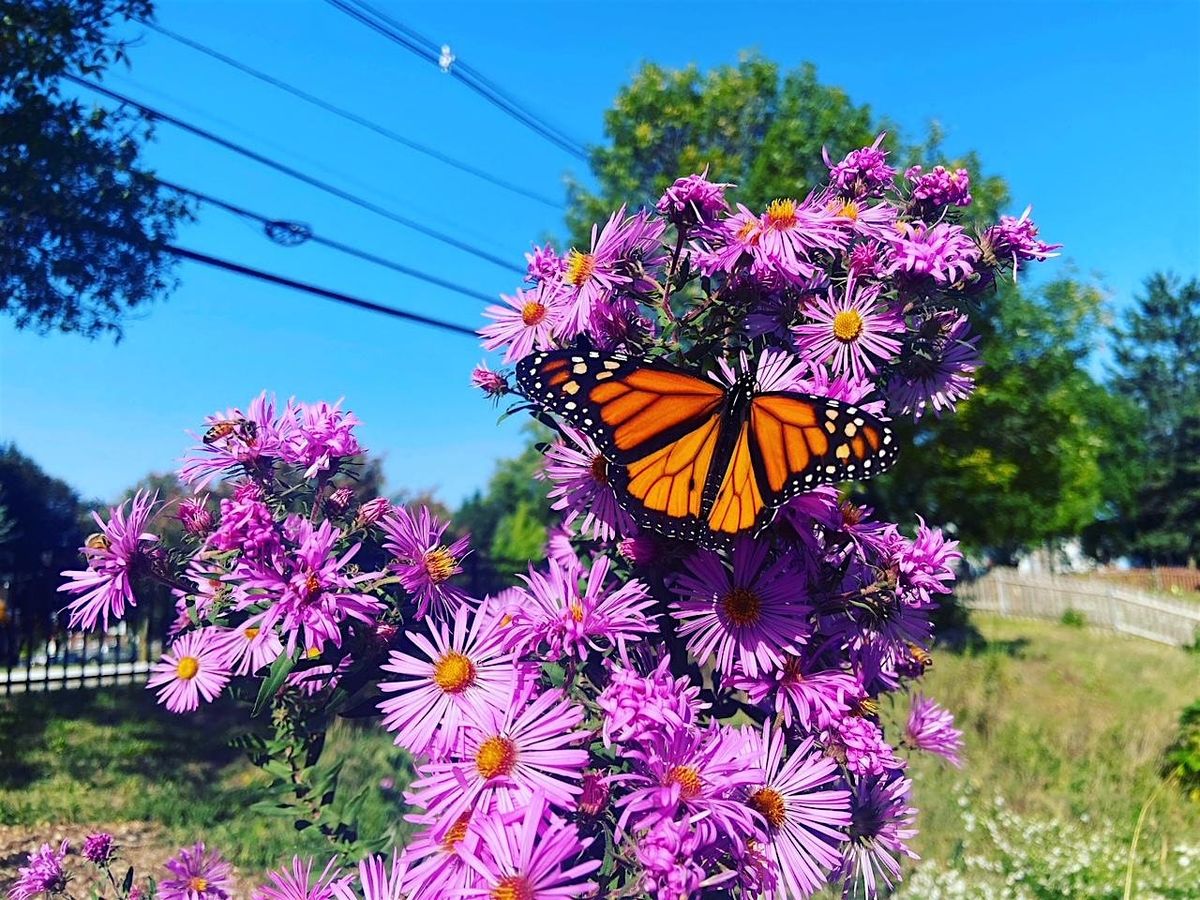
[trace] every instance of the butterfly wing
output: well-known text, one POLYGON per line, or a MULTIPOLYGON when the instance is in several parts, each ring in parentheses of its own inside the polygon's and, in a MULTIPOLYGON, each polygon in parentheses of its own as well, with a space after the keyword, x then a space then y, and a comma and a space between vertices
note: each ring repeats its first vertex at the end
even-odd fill
POLYGON ((589 351, 558 351, 535 354, 517 365, 517 381, 526 397, 587 434, 610 462, 609 477, 620 501, 640 525, 673 537, 695 539, 704 531, 703 513, 716 458, 721 447, 727 391, 721 386, 675 367, 589 351))

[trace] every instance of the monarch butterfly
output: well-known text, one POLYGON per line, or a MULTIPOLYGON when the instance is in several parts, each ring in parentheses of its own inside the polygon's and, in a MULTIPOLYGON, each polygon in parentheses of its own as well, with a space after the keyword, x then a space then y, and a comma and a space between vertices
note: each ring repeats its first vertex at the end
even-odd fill
POLYGON ((896 458, 893 433, 879 419, 854 406, 830 399, 791 391, 757 391, 753 372, 743 373, 730 388, 673 365, 583 350, 562 350, 529 355, 517 365, 517 383, 527 400, 590 436, 608 463, 606 476, 621 503, 640 526, 674 537, 713 547, 725 545, 737 535, 762 531, 786 501, 819 485, 872 477, 890 467, 896 458))

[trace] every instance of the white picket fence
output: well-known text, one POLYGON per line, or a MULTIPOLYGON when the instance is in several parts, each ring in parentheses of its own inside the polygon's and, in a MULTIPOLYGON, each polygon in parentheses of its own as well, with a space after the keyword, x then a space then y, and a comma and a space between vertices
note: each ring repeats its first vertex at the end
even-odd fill
POLYGON ((997 569, 976 580, 960 582, 956 589, 957 597, 967 608, 1010 617, 1061 620, 1068 610, 1080 614, 1088 625, 1171 645, 1192 645, 1200 636, 1200 600, 1165 598, 1087 577, 1019 574, 1010 569, 997 569))

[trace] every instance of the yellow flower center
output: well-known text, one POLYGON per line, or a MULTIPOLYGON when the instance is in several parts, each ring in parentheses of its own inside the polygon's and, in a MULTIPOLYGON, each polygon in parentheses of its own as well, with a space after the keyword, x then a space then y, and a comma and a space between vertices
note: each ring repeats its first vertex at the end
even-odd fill
POLYGON ((567 282, 577 287, 583 286, 592 276, 596 266, 596 261, 594 255, 581 253, 573 248, 568 254, 565 278, 567 282))
POLYGON ((261 629, 256 626, 251 626, 244 629, 243 630, 244 637, 249 641, 254 640, 259 634, 261 629))
POLYGON ((777 230, 787 230, 797 225, 796 205, 795 201, 790 199, 776 199, 769 204, 765 212, 766 226, 777 230))
POLYGON ((531 300, 524 304, 522 311, 522 320, 525 325, 530 327, 535 326, 542 322, 546 315, 546 309, 545 305, 537 301, 531 300))
POLYGON ((692 800, 700 794, 703 783, 698 771, 690 766, 675 766, 667 774, 666 784, 678 784, 680 788, 680 797, 684 800, 692 800))
POLYGON ((855 309, 839 311, 834 317, 832 325, 833 334, 837 340, 847 343, 857 340, 862 333, 864 322, 862 315, 855 309))
POLYGON ((762 816, 773 829, 779 829, 786 820, 786 809, 784 800, 778 791, 768 787, 762 787, 753 793, 747 800, 748 805, 762 816))
POLYGON ((315 659, 321 655, 321 647, 314 646, 307 649, 306 654, 307 659, 315 659))
POLYGON ((208 880, 199 876, 193 876, 188 879, 187 885, 187 889, 198 893, 206 891, 208 887, 208 880))
POLYGON ((450 651, 437 661, 434 668, 434 681, 444 693, 456 694, 460 693, 475 683, 476 675, 476 668, 469 658, 456 651, 450 651))
POLYGON ((847 200, 837 208, 835 214, 839 217, 847 218, 853 221, 858 219, 860 214, 860 209, 858 203, 852 200, 847 200))
POLYGON ((93 550, 108 550, 111 545, 109 539, 102 533, 93 533, 88 536, 85 541, 85 548, 93 550))
POLYGON ((738 587, 733 589, 721 599, 720 603, 726 616, 733 625, 740 627, 754 625, 759 621, 761 614, 761 601, 753 591, 745 588, 738 587))
POLYGON ((758 223, 754 220, 748 220, 740 227, 736 234, 738 241, 745 243, 754 243, 752 239, 755 235, 758 223))
POLYGON ((476 767, 481 776, 487 779, 510 774, 515 765, 517 757, 517 749, 514 742, 498 734, 489 738, 481 744, 476 754, 476 767))
POLYGON ((503 877, 490 893, 491 900, 533 900, 535 895, 532 885, 524 876, 515 875, 503 877))
POLYGON ((450 851, 460 842, 465 838, 471 817, 471 811, 469 810, 459 815, 442 840, 442 846, 445 850, 450 851))
POLYGON ((179 661, 177 665, 177 676, 183 680, 190 680, 198 674, 199 670, 199 662, 197 658, 192 656, 184 656, 179 661))
POLYGON ((569 604, 569 611, 574 622, 578 623, 582 622, 584 615, 584 610, 582 604, 576 601, 569 604))
POLYGON ((305 581, 305 599, 311 601, 315 599, 320 595, 322 587, 318 578, 315 573, 308 575, 305 581))
POLYGON ((425 553, 424 564, 430 580, 436 584, 445 581, 453 575, 457 567, 458 561, 445 546, 439 546, 425 553))
POLYGON ((603 456, 597 455, 592 461, 590 467, 591 474, 593 478, 598 484, 605 485, 609 484, 608 469, 608 462, 603 456))

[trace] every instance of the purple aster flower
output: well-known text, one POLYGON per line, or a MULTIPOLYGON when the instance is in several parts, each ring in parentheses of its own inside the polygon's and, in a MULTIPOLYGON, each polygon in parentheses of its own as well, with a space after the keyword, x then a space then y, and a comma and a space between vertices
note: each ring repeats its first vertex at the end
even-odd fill
POLYGON ((1015 275, 1022 262, 1028 260, 1043 261, 1058 255, 1055 251, 1062 248, 1062 244, 1048 244, 1038 239, 1038 228, 1030 217, 1032 206, 1028 206, 1019 217, 1001 216, 1000 222, 986 231, 982 239, 986 258, 995 260, 997 264, 1011 264, 1015 275))
POLYGON ((938 703, 917 693, 912 698, 906 729, 905 743, 910 747, 939 755, 961 769, 960 754, 963 746, 962 731, 954 727, 954 716, 938 703))
POLYGON ((338 895, 353 879, 353 875, 340 875, 336 856, 331 858, 319 874, 313 877, 314 859, 294 856, 290 870, 284 869, 267 872, 271 884, 258 887, 252 895, 253 900, 338 900, 338 895))
POLYGON ((908 802, 912 782, 895 773, 884 777, 860 779, 853 785, 849 841, 843 850, 843 862, 834 875, 835 879, 844 881, 844 898, 864 897, 874 900, 881 895, 881 887, 890 888, 901 878, 900 855, 915 859, 919 858, 908 846, 907 842, 916 836, 915 811, 908 802))
MULTIPOLYGON (((546 550, 546 558, 555 562, 564 570, 581 571, 582 565, 572 543, 574 533, 571 528, 560 523, 551 527, 548 531, 546 550)), ((505 601, 510 605, 523 595, 518 590, 505 601)))
POLYGON ((928 527, 922 518, 918 517, 919 524, 916 538, 913 542, 901 541, 894 553, 894 561, 898 569, 902 588, 915 594, 915 602, 924 605, 932 604, 932 594, 950 594, 955 577, 955 566, 962 558, 958 541, 946 541, 941 529, 928 527))
POLYGON ((608 557, 598 557, 588 571, 564 568, 552 558, 545 573, 531 567, 528 576, 521 576, 526 586, 506 610, 511 619, 508 631, 509 646, 525 652, 544 646, 546 659, 557 659, 567 655, 585 661, 591 651, 601 652, 613 646, 620 648, 654 630, 653 619, 646 612, 653 604, 647 586, 634 578, 610 591, 605 584, 611 565, 608 557), (580 579, 586 580, 586 587, 580 587, 580 579))
POLYGON ((236 627, 230 628, 213 628, 225 654, 226 662, 233 675, 243 676, 256 674, 274 662, 283 653, 283 646, 276 632, 268 628, 263 628, 261 623, 266 616, 264 612, 252 616, 236 627))
POLYGON ((972 274, 981 254, 980 248, 960 226, 944 222, 929 226, 919 221, 897 222, 893 234, 888 237, 887 264, 886 272, 890 274, 901 273, 916 277, 925 277, 942 286, 956 284, 965 280, 972 274))
MULTIPOLYGON (((362 900, 408 900, 408 894, 402 887, 407 874, 407 868, 399 854, 394 849, 390 868, 382 855, 371 855, 359 862, 358 887, 361 892, 362 900)), ((334 897, 338 900, 359 900, 359 894, 354 891, 350 881, 333 885, 334 897)))
POLYGON ((884 245, 878 241, 872 240, 856 242, 851 249, 846 265, 848 272, 857 277, 877 277, 883 274, 884 268, 883 261, 884 245))
POLYGON ((853 699, 862 690, 854 676, 847 672, 826 668, 813 657, 789 655, 780 668, 752 678, 739 671, 730 682, 733 688, 745 691, 753 703, 760 705, 771 702, 776 713, 782 715, 785 725, 792 727, 794 723, 808 732, 830 727, 832 723, 845 716, 853 699))
POLYGON ((708 180, 708 167, 702 173, 689 175, 678 179, 666 191, 656 205, 657 211, 678 227, 694 225, 712 225, 719 215, 728 209, 724 191, 734 185, 727 183, 714 183, 708 180))
POLYGON ((549 282, 540 282, 535 288, 528 290, 519 289, 514 296, 500 295, 507 307, 497 305, 488 307, 483 314, 495 322, 478 330, 483 339, 483 348, 490 350, 506 347, 504 362, 509 363, 528 355, 535 350, 545 350, 553 347, 553 336, 567 311, 568 298, 560 285, 549 282))
POLYGON ((415 598, 417 605, 416 618, 422 618, 432 609, 435 615, 443 618, 451 616, 460 604, 472 602, 468 595, 449 580, 462 572, 461 563, 468 551, 469 537, 465 535, 447 544, 443 539, 449 523, 441 523, 426 506, 422 506, 415 517, 406 507, 397 507, 379 523, 387 538, 383 546, 397 558, 391 567, 396 571, 404 588, 415 598))
POLYGON ((207 506, 207 495, 199 497, 187 498, 181 501, 177 516, 183 528, 188 534, 198 537, 205 537, 213 528, 213 517, 207 506))
POLYGON ((751 677, 782 665, 786 654, 805 642, 812 629, 809 620, 811 608, 805 601, 805 583, 795 575, 787 557, 767 563, 768 543, 744 537, 733 547, 731 572, 718 553, 704 549, 687 560, 684 571, 673 579, 669 587, 683 599, 670 607, 680 621, 679 636, 689 638, 687 647, 702 666, 712 656, 721 672, 732 675, 738 662, 751 677))
POLYGON ((678 821, 664 818, 655 822, 636 842, 636 859, 644 871, 639 885, 643 891, 656 900, 674 900, 693 897, 700 889, 706 874, 696 859, 702 848, 701 838, 689 820, 678 821))
POLYGON ((91 862, 99 866, 103 866, 109 863, 114 857, 116 846, 115 839, 111 834, 104 832, 97 832, 87 836, 82 847, 82 855, 91 862))
POLYGON ((594 895, 596 883, 579 881, 602 864, 598 859, 575 862, 592 841, 581 841, 575 826, 549 815, 545 795, 535 792, 527 806, 507 814, 498 813, 488 817, 480 826, 481 841, 476 849, 463 847, 461 852, 480 878, 480 886, 464 891, 463 897, 485 897, 497 900, 550 900, 594 895))
POLYGON ((528 803, 540 790, 554 807, 565 810, 573 807, 589 752, 577 746, 591 733, 579 728, 585 711, 558 691, 550 690, 525 703, 518 696, 500 706, 469 710, 460 734, 461 739, 446 760, 421 766, 406 798, 442 820, 452 819, 481 802, 490 806, 493 801, 508 811, 528 803))
POLYGON ((557 335, 567 340, 585 329, 592 318, 596 306, 610 297, 618 287, 629 285, 634 280, 620 264, 623 253, 628 250, 626 209, 624 205, 609 218, 602 230, 593 225, 590 250, 585 253, 573 248, 566 256, 561 281, 566 290, 567 311, 558 324, 557 335))
POLYGON ((157 897, 161 900, 230 900, 229 890, 233 888, 231 867, 216 850, 207 850, 202 841, 192 847, 181 849, 176 856, 168 860, 164 865, 170 874, 159 883, 157 897))
POLYGON ((904 761, 895 756, 893 748, 887 743, 879 726, 872 720, 863 716, 849 715, 831 723, 829 728, 822 735, 826 753, 857 776, 881 775, 888 771, 904 768, 904 761))
POLYGON ((124 616, 126 604, 135 608, 137 604, 132 585, 132 578, 148 565, 147 545, 157 542, 158 538, 144 530, 153 510, 157 496, 139 491, 128 501, 110 509, 110 519, 106 522, 94 511, 91 515, 101 530, 88 537, 82 550, 88 566, 84 571, 65 571, 60 573, 70 581, 57 589, 78 595, 67 606, 71 613, 70 628, 95 629, 98 621, 103 629, 107 629, 110 616, 119 620, 124 616))
POLYGON ((200 629, 184 635, 173 643, 154 667, 147 683, 147 689, 160 688, 156 699, 174 713, 191 712, 198 708, 201 698, 212 703, 231 678, 223 642, 212 629, 200 629))
POLYGON ((881 197, 892 185, 896 170, 886 164, 887 151, 879 149, 887 133, 883 131, 876 139, 872 145, 852 151, 839 163, 833 165, 827 150, 823 148, 823 157, 830 172, 830 180, 843 192, 854 197, 881 197))
POLYGON ((221 514, 217 528, 209 537, 207 546, 221 552, 236 550, 243 561, 270 561, 282 552, 282 539, 270 508, 265 504, 261 487, 253 482, 245 482, 237 486, 233 498, 222 499, 220 503, 221 514))
POLYGON ((185 458, 180 474, 183 481, 201 488, 211 481, 224 475, 251 470, 258 471, 269 469, 272 461, 280 456, 280 420, 276 418, 274 397, 268 398, 265 391, 252 401, 248 414, 234 407, 206 418, 207 429, 200 444, 191 450, 201 455, 185 458))
POLYGON ((452 623, 427 621, 428 635, 408 631, 408 638, 420 656, 393 651, 381 669, 401 677, 379 683, 379 687, 388 697, 379 704, 385 729, 395 733, 395 743, 418 755, 452 746, 470 709, 481 714, 485 709, 502 707, 513 695, 516 674, 513 655, 505 651, 498 618, 488 603, 475 612, 465 605, 457 610, 452 623))
POLYGON ((383 497, 376 497, 362 504, 356 516, 356 524, 364 527, 372 525, 381 520, 393 511, 392 505, 388 499, 383 497))
POLYGON ((738 203, 736 212, 721 219, 700 246, 693 247, 692 254, 700 273, 711 276, 719 272, 732 273, 743 258, 752 254, 758 246, 762 235, 762 223, 761 218, 743 205, 738 203))
POLYGON ((485 363, 481 363, 473 369, 471 376, 471 385, 482 391, 486 397, 494 402, 498 402, 499 398, 510 392, 509 385, 507 379, 503 374, 490 370, 485 363))
POLYGON ((758 240, 750 252, 761 266, 773 269, 791 278, 802 282, 817 274, 817 268, 810 260, 811 253, 818 250, 833 251, 844 249, 849 240, 849 220, 826 208, 817 194, 811 194, 801 203, 789 198, 776 199, 768 205, 762 217, 758 240))
POLYGON ((410 814, 405 817, 407 821, 424 826, 413 835, 403 850, 403 861, 407 868, 404 884, 410 900, 440 900, 444 897, 458 895, 461 890, 476 884, 477 875, 466 861, 466 855, 477 845, 480 838, 480 824, 486 817, 489 808, 486 803, 451 818, 410 814))
POLYGON ((970 176, 966 169, 960 168, 952 172, 940 165, 936 166, 929 173, 923 173, 922 166, 914 165, 905 171, 905 178, 912 184, 912 200, 930 207, 942 207, 952 205, 963 207, 969 206, 972 202, 970 191, 970 176))
POLYGON ((722 840, 734 848, 743 848, 746 839, 757 833, 753 815, 742 799, 745 786, 761 781, 762 773, 756 762, 749 758, 747 736, 742 731, 713 722, 708 728, 663 728, 641 747, 628 748, 625 755, 633 763, 633 771, 622 780, 626 792, 617 804, 623 808, 617 827, 618 832, 646 830, 662 819, 677 819, 680 813, 695 817, 696 827, 705 846, 722 840))
POLYGON ((813 363, 829 362, 835 374, 862 377, 867 373, 874 373, 879 365, 895 357, 901 346, 896 336, 906 330, 903 319, 889 310, 879 299, 881 284, 860 284, 851 273, 842 291, 832 287, 824 297, 818 298, 804 310, 811 323, 797 326, 793 330, 798 348, 813 363))
POLYGON ((551 245, 534 246, 533 252, 524 254, 527 264, 526 281, 533 283, 545 281, 555 281, 560 277, 565 267, 565 261, 551 245))
POLYGON ((968 397, 974 388, 974 373, 981 362, 977 346, 979 338, 971 335, 967 316, 941 311, 917 325, 909 347, 887 378, 886 388, 889 404, 901 414, 912 414, 916 421, 930 408, 939 418, 943 411, 955 409, 957 402, 968 397))
POLYGON ((592 440, 586 435, 565 425, 562 432, 568 440, 556 440, 546 453, 543 474, 554 484, 548 495, 552 509, 564 511, 563 526, 570 526, 582 517, 578 528, 582 534, 607 542, 620 535, 631 533, 634 529, 633 519, 621 506, 609 479, 609 463, 592 440))
POLYGON ((846 831, 851 822, 849 791, 835 787, 840 781, 840 773, 834 761, 815 749, 811 738, 805 739, 785 758, 786 746, 785 733, 768 722, 764 725, 761 741, 755 748, 761 760, 762 780, 745 788, 745 801, 764 821, 768 856, 776 864, 781 897, 808 898, 827 882, 828 872, 841 863, 839 847, 847 838, 846 831))
POLYGON ((58 850, 53 849, 49 843, 45 843, 36 851, 30 854, 27 865, 18 869, 17 878, 10 888, 8 894, 9 900, 32 900, 42 894, 55 894, 63 892, 66 888, 69 877, 62 866, 69 849, 69 843, 64 840, 58 850))
POLYGON ((857 199, 840 196, 831 189, 820 195, 820 201, 832 215, 843 221, 839 223, 856 235, 868 238, 881 239, 890 232, 898 215, 898 210, 886 201, 872 205, 864 199, 857 199))
POLYGON ((683 729, 695 724, 699 713, 708 706, 699 701, 700 689, 686 677, 673 678, 669 670, 670 658, 665 655, 649 675, 643 676, 626 661, 619 663, 610 662, 609 683, 595 700, 603 714, 602 735, 606 748, 615 743, 625 745, 643 743, 663 729, 683 729))
POLYGON ((360 454, 364 452, 353 432, 360 421, 353 413, 340 411, 341 400, 332 405, 323 401, 313 404, 302 403, 285 413, 288 423, 281 437, 280 452, 284 460, 293 465, 305 467, 304 478, 310 478, 336 469, 340 461, 360 454))
POLYGON ((249 564, 240 567, 237 573, 240 580, 235 590, 239 610, 269 602, 259 623, 260 627, 287 635, 286 649, 290 656, 299 642, 306 649, 322 649, 328 642, 340 648, 343 637, 341 623, 349 617, 370 625, 383 607, 380 600, 359 590, 358 585, 378 575, 370 572, 350 575, 343 571, 362 546, 357 543, 339 557, 333 554, 333 548, 345 535, 328 519, 315 526, 306 519, 292 515, 284 524, 284 534, 296 549, 280 555, 268 565, 249 564))

